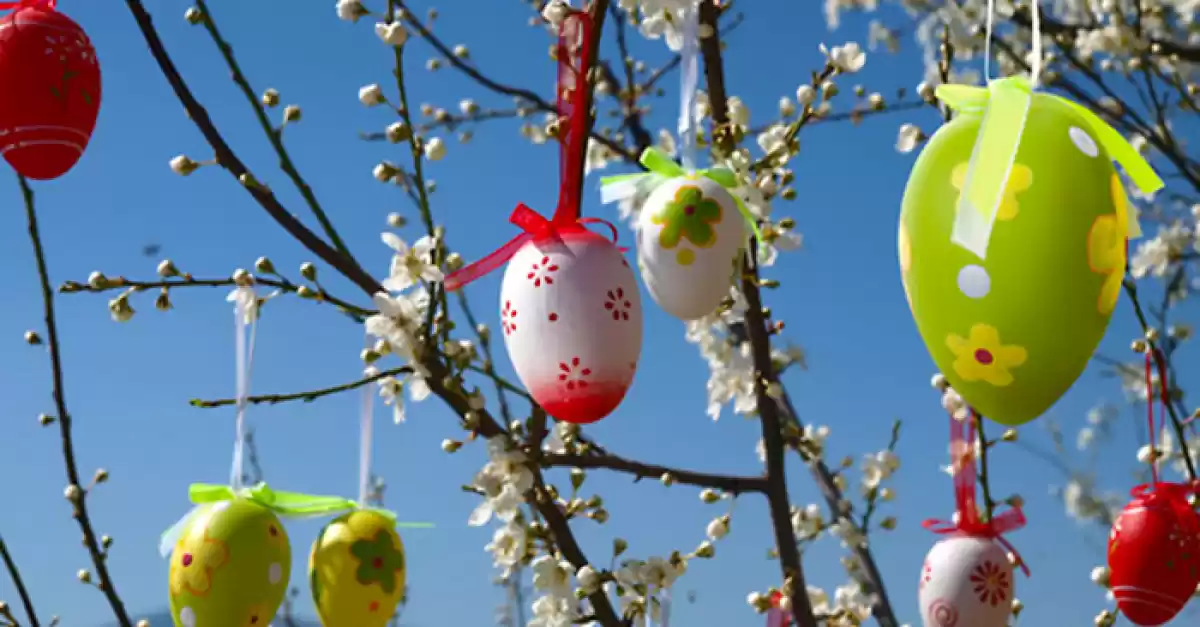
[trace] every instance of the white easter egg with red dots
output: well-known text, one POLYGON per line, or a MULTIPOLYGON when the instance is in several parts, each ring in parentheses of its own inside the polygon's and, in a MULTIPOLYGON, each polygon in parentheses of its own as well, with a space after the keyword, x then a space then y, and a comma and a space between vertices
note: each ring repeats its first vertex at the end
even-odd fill
POLYGON ((635 276, 623 254, 611 241, 581 227, 559 230, 557 239, 550 238, 528 242, 510 259, 502 282, 500 312, 505 343, 517 375, 535 400, 555 419, 584 425, 605 418, 621 403, 634 377, 642 343, 642 308, 635 276))
POLYGON ((937 543, 928 554, 923 566, 919 586, 919 601, 924 627, 1007 627, 1015 590, 1014 572, 1005 550, 992 539, 966 536, 952 536, 937 543))
POLYGON ((735 200, 723 186, 705 177, 697 175, 679 177, 665 181, 648 196, 640 211, 637 224, 639 269, 650 295, 662 309, 682 320, 694 320, 712 313, 728 295, 739 253, 748 239, 746 225, 735 200))

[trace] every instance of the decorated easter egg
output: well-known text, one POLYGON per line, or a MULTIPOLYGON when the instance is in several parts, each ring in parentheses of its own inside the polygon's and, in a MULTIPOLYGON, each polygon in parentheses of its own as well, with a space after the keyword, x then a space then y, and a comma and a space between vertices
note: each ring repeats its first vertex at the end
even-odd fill
POLYGON ((963 114, 937 131, 917 159, 905 190, 899 228, 899 257, 904 288, 917 327, 934 361, 951 384, 979 413, 1008 426, 1032 421, 1054 404, 1082 373, 1104 333, 1121 290, 1126 259, 1129 216, 1123 185, 1107 154, 1085 119, 1062 102, 1035 92, 1016 157, 1007 180, 983 258, 951 241, 952 230, 981 120, 978 114, 963 114))
POLYGON ((287 590, 291 564, 290 544, 285 530, 274 513, 251 500, 239 499, 202 505, 185 525, 172 553, 169 571, 170 605, 175 627, 216 627, 250 625, 266 626, 273 620, 287 590))
POLYGON ((640 211, 637 228, 639 269, 650 296, 668 313, 685 321, 697 319, 713 312, 728 295, 734 265, 747 237, 744 219, 738 210, 735 200, 725 188, 704 176, 693 175, 669 179, 657 187, 647 198, 640 211))
POLYGON ((54 179, 68 172, 81 157, 90 140, 98 116, 101 94, 101 74, 95 51, 88 37, 78 24, 52 7, 52 1, 23 0, 17 8, 0 20, 0 84, 4 85, 6 96, 0 99, 0 152, 16 171, 31 179, 54 179))
POLYGON ((310 588, 319 618, 325 627, 386 627, 406 593, 406 565, 404 549, 393 520, 376 511, 358 510, 339 517, 324 527, 313 545, 309 563, 310 588))
POLYGON ((592 423, 605 417, 618 407, 634 378, 642 342, 642 314, 640 296, 635 277, 624 256, 612 242, 578 225, 557 229, 557 236, 529 240, 510 260, 503 276, 500 305, 504 340, 518 377, 545 411, 556 419, 574 423, 592 423))
POLYGON ((1200 584, 1200 518, 1188 503, 1186 487, 1171 484, 1160 484, 1155 491, 1135 490, 1135 499, 1125 507, 1114 523, 1108 544, 1109 585, 1121 612, 1132 623, 1142 626, 1157 626, 1168 622, 1180 612, 1200 584))
POLYGON ((926 556, 919 584, 919 601, 924 627, 1007 627, 1015 590, 1013 568, 1004 549, 991 538, 955 535, 938 542, 926 556))

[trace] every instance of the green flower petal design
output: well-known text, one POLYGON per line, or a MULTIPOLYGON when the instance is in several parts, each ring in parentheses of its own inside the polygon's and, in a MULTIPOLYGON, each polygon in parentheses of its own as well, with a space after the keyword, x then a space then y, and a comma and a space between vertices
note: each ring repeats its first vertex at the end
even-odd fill
POLYGON ((351 554, 361 562, 356 573, 356 580, 363 585, 378 583, 385 593, 390 594, 396 589, 396 573, 405 568, 404 554, 394 546, 387 531, 380 531, 373 540, 369 539, 360 540, 351 545, 351 554))
POLYGON ((676 247, 684 237, 694 246, 701 248, 711 247, 717 240, 713 225, 720 223, 723 217, 723 208, 717 201, 704 195, 702 189, 696 186, 683 186, 678 189, 673 200, 652 217, 652 223, 663 226, 659 236, 660 246, 669 249, 676 247))

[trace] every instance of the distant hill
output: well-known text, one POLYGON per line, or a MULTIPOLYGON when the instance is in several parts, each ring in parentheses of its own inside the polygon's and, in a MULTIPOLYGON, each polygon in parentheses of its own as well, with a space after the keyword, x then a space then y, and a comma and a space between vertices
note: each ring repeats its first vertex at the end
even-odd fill
MULTIPOLYGON (((138 616, 131 617, 136 621, 144 618, 149 620, 151 627, 172 627, 173 624, 171 614, 169 610, 165 609, 148 615, 138 616)), ((322 627, 318 621, 298 618, 292 620, 295 627, 322 627)), ((286 627, 280 619, 270 623, 270 627, 286 627)), ((108 623, 103 627, 117 627, 117 623, 108 623)))

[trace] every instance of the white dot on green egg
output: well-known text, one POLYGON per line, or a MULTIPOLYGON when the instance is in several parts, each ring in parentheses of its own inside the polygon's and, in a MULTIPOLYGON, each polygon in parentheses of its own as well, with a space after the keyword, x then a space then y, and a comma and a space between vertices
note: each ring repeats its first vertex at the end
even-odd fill
POLYGON ((183 627, 195 627, 195 613, 191 607, 185 607, 180 610, 179 618, 180 622, 183 627))
POLYGON ((976 299, 985 297, 990 291, 990 277, 987 272, 983 267, 976 265, 969 265, 962 268, 959 273, 957 279, 957 283, 960 290, 963 294, 971 298, 976 299))
POLYGON ((269 582, 273 585, 278 583, 282 578, 282 566, 278 563, 274 563, 270 565, 268 572, 269 582))
POLYGON ((1081 152, 1090 157, 1097 157, 1099 153, 1099 149, 1094 139, 1085 131, 1078 127, 1071 127, 1068 132, 1071 139, 1074 144, 1081 152))

